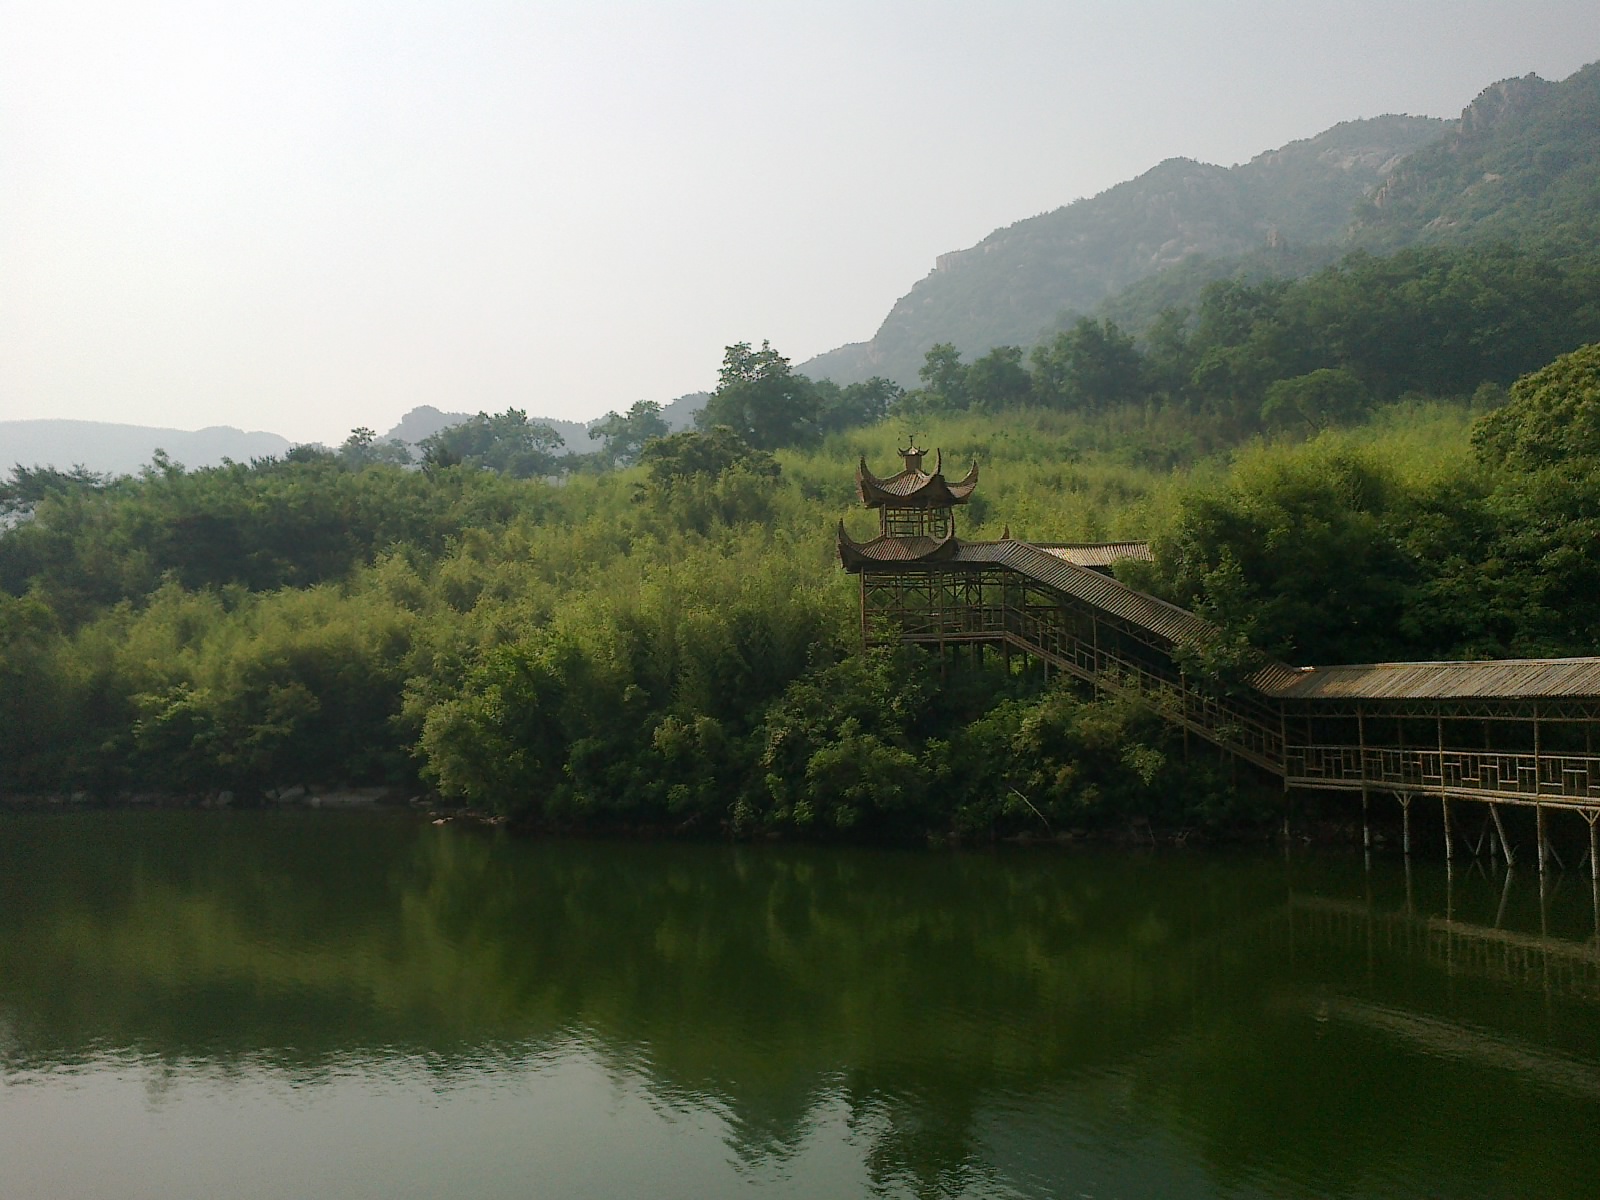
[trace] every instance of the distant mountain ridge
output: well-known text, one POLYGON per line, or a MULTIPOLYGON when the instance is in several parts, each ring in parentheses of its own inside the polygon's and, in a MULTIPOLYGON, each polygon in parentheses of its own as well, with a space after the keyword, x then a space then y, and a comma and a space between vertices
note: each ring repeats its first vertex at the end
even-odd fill
POLYGON ((220 465, 224 458, 245 462, 252 458, 283 454, 293 446, 289 440, 271 432, 244 431, 228 426, 216 426, 194 431, 68 419, 0 420, 0 473, 15 465, 32 466, 44 465, 67 469, 78 464, 101 474, 131 474, 148 464, 159 448, 173 460, 191 468, 220 465))
MULTIPOLYGON (((80 465, 99 474, 131 475, 150 464, 157 449, 190 469, 220 466, 225 459, 240 462, 287 453, 296 443, 275 433, 216 426, 192 432, 163 427, 64 419, 0 420, 0 477, 14 466, 51 466, 65 470, 80 465)), ((470 418, 474 413, 446 412, 425 404, 409 411, 381 440, 398 439, 414 447, 431 434, 470 418)), ((566 450, 587 454, 602 446, 588 431, 595 421, 584 423, 534 416, 529 420, 552 426, 564 439, 566 450)), ((672 432, 692 427, 695 414, 704 406, 709 393, 695 391, 663 405, 662 414, 672 432)))
POLYGON ((970 357, 1002 344, 1030 346, 1075 314, 1118 309, 1118 296, 1143 290, 1146 300, 1121 305, 1121 312, 1148 312, 1170 274, 1180 295, 1223 273, 1302 275, 1359 246, 1381 252, 1428 240, 1506 237, 1542 239, 1558 250, 1593 246, 1600 237, 1600 63, 1556 84, 1531 76, 1490 85, 1456 120, 1394 115, 1343 123, 1230 168, 1173 158, 1098 195, 997 230, 973 247, 938 256, 934 270, 895 304, 871 340, 839 347, 798 365, 805 374, 846 385, 878 374, 911 387, 929 347, 950 341, 970 357))
MULTIPOLYGON (((469 419, 476 414, 461 412, 446 412, 425 404, 410 410, 396 426, 383 435, 383 440, 397 439, 413 446, 440 430, 469 419)), ((551 426, 563 439, 566 451, 586 453, 599 449, 602 443, 589 432, 604 416, 584 423, 551 418, 529 416, 530 422, 551 426)), ((675 432, 692 426, 695 413, 702 409, 710 394, 703 392, 688 393, 662 406, 661 414, 671 431, 675 432)))

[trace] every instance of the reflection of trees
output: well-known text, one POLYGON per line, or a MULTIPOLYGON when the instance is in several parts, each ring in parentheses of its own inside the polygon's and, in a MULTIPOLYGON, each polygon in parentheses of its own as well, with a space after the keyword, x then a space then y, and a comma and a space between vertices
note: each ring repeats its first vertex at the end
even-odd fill
MULTIPOLYGON (((1048 856, 986 857, 745 848, 518 842, 370 817, 105 813, 9 822, 0 864, 0 1060, 14 1068, 84 1058, 116 1046, 174 1063, 276 1064, 304 1078, 352 1059, 417 1054, 448 1075, 579 1045, 616 1073, 641 1080, 664 1109, 712 1109, 726 1118, 733 1155, 754 1167, 796 1152, 823 1113, 844 1113, 877 1183, 927 1194, 987 1187, 997 1167, 996 1113, 1102 1109, 1109 1077, 1142 1113, 1196 1148, 1216 1180, 1282 1175, 1306 1184, 1357 1187, 1348 1155, 1306 1155, 1334 1135, 1375 1159, 1396 1154, 1395 1126, 1431 1105, 1468 1102, 1500 1084, 1489 1061, 1453 1063, 1449 1098, 1437 1097, 1438 1064, 1351 1021, 1328 1021, 1315 999, 1333 982, 1393 1008, 1506 1020, 1525 1039, 1542 1036, 1510 996, 1398 960, 1371 971, 1359 946, 1318 942, 1287 922, 1282 864, 1048 856)), ((1492 1104, 1450 1129, 1406 1127, 1404 1153, 1438 1163, 1496 1138, 1492 1104)), ((1553 1101, 1530 1084, 1518 1100, 1531 1119, 1553 1101)), ((1323 880, 1323 886, 1359 897, 1360 880, 1323 880)), ((1585 1121, 1600 1114, 1592 1097, 1579 1098, 1585 1121)))

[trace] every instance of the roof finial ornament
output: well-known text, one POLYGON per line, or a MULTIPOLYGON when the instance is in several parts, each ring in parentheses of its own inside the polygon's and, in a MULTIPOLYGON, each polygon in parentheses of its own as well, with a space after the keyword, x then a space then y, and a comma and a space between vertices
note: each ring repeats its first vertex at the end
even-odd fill
POLYGON ((917 446, 914 432, 908 439, 907 448, 900 450, 899 453, 903 459, 905 472, 912 473, 920 473, 926 450, 917 446))

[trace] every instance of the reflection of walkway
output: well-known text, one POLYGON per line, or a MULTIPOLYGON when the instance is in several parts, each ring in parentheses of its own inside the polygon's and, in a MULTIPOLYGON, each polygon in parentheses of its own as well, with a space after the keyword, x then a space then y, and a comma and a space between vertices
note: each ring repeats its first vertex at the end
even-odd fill
POLYGON ((1591 1063, 1474 1026, 1418 1014, 1382 1004, 1337 994, 1303 997, 1303 1006, 1316 1017, 1357 1025, 1407 1043, 1434 1057, 1461 1061, 1502 1070, 1589 1099, 1600 1099, 1600 1079, 1591 1063))
POLYGON ((1383 951, 1443 969, 1452 976, 1469 976, 1543 990, 1544 994, 1600 1002, 1600 947, 1593 940, 1582 942, 1519 932, 1442 917, 1376 909, 1367 905, 1312 896, 1291 895, 1286 911, 1293 935, 1351 950, 1383 951))

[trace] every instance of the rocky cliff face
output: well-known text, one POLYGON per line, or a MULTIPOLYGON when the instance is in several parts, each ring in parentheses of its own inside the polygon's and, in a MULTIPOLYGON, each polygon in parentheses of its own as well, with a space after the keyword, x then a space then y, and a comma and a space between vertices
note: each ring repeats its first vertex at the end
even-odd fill
POLYGON ((1532 109, 1554 97, 1560 91, 1560 85, 1545 80, 1531 73, 1524 77, 1504 80, 1489 86, 1464 110, 1458 123, 1455 138, 1457 144, 1471 137, 1485 134, 1512 121, 1524 119, 1532 109))
POLYGON ((1532 75, 1505 80, 1487 87, 1436 142, 1416 152, 1388 176, 1369 203, 1358 209, 1352 235, 1359 243, 1382 251, 1416 242, 1473 239, 1533 240, 1559 254, 1580 250, 1600 233, 1600 64, 1593 64, 1557 84, 1532 75))

